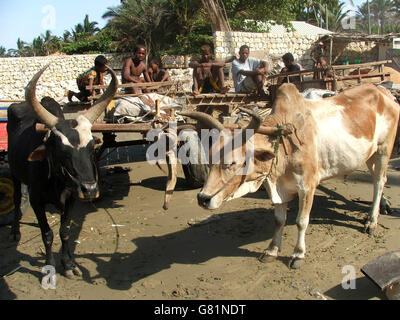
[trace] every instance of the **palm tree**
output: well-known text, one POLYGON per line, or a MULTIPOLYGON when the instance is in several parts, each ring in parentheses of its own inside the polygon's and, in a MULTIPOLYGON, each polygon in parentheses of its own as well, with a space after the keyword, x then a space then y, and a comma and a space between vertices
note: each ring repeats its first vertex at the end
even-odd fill
POLYGON ((8 50, 8 55, 15 57, 19 57, 26 56, 29 49, 29 48, 26 43, 19 38, 17 40, 17 49, 13 49, 13 48, 8 50))
POLYGON ((84 31, 82 24, 78 23, 80 24, 75 25, 74 29, 72 29, 72 37, 75 42, 80 40, 83 36, 83 29, 84 31))
POLYGON ((388 19, 388 16, 389 12, 393 10, 394 4, 392 0, 373 0, 371 3, 370 7, 371 11, 378 21, 378 22, 380 29, 380 34, 383 34, 384 27, 388 19))
POLYGON ((326 17, 328 17, 328 22, 329 30, 337 32, 343 30, 342 23, 343 19, 347 18, 351 10, 346 10, 346 12, 343 12, 345 4, 344 2, 340 2, 337 6, 324 6, 320 4, 320 11, 324 21, 324 24, 327 25, 326 17))
POLYGON ((88 34, 93 35, 101 30, 99 29, 101 28, 95 27, 99 24, 95 21, 90 22, 89 20, 89 16, 87 15, 86 15, 84 20, 83 27, 85 33, 90 33, 88 34))
POLYGON ((211 20, 203 6, 201 1, 170 0, 169 0, 168 3, 168 8, 169 14, 167 20, 167 24, 171 33, 171 35, 175 37, 174 42, 185 51, 190 51, 190 37, 193 35, 196 28, 206 27, 203 32, 206 34, 211 34, 212 28, 210 24, 211 20))
POLYGON ((46 50, 44 41, 42 37, 40 36, 36 37, 38 38, 34 38, 30 47, 30 54, 34 56, 45 56, 46 54, 46 50))
POLYGON ((159 47, 161 39, 165 34, 167 29, 163 24, 164 20, 168 15, 168 11, 165 6, 166 2, 158 0, 127 0, 117 7, 109 7, 107 12, 103 16, 103 18, 111 18, 107 26, 113 34, 123 40, 120 43, 119 50, 124 51, 132 51, 133 46, 138 43, 142 43, 146 46, 148 56, 154 49, 159 47))
POLYGON ((72 36, 71 32, 67 30, 65 30, 62 37, 62 41, 66 43, 71 42, 72 36))
POLYGON ((89 16, 87 15, 86 14, 84 19, 83 24, 79 23, 72 29, 72 36, 74 40, 74 41, 78 41, 83 38, 88 38, 93 36, 98 32, 101 30, 97 27, 95 27, 99 24, 95 21, 90 22, 89 20, 89 16))
POLYGON ((395 22, 396 10, 396 3, 391 0, 374 0, 365 2, 360 6, 358 6, 358 10, 356 14, 359 22, 358 28, 364 32, 368 31, 368 3, 370 7, 370 27, 372 33, 378 33, 382 34, 394 28, 394 30, 398 28, 395 27, 396 21, 395 22))
MULTIPOLYGON (((357 6, 356 16, 357 26, 358 30, 362 32, 368 32, 368 23, 369 19, 368 14, 368 4, 369 3, 365 2, 359 6, 357 6)), ((370 21, 372 25, 373 24, 375 23, 374 18, 375 17, 371 17, 370 21)))
POLYGON ((41 37, 43 41, 43 47, 46 56, 56 52, 61 49, 61 45, 60 40, 56 36, 52 35, 50 30, 47 30, 44 35, 42 33, 41 37))
POLYGON ((0 46, 0 56, 2 57, 6 56, 6 48, 2 46, 0 46))

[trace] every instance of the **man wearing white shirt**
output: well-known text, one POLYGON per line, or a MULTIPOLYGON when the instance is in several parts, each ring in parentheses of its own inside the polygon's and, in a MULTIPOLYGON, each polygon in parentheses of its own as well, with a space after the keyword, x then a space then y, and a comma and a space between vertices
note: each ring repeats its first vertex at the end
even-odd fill
POLYGON ((250 51, 248 45, 244 45, 240 47, 239 55, 239 59, 235 59, 232 63, 232 72, 235 89, 235 93, 252 93, 253 91, 257 91, 257 95, 264 96, 266 95, 263 89, 263 85, 268 68, 266 62, 249 56, 250 51))

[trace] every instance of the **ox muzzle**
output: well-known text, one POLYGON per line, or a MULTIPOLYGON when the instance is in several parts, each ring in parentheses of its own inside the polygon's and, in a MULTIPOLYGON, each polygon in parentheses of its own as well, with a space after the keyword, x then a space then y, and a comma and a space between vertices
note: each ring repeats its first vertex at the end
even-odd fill
POLYGON ((77 192, 77 196, 79 200, 84 201, 91 201, 96 199, 99 198, 100 194, 99 187, 97 180, 97 169, 96 172, 96 181, 88 182, 84 182, 80 181, 71 174, 70 173, 66 168, 62 167, 61 168, 62 173, 68 177, 72 184, 73 186, 70 185, 70 187, 77 192))
POLYGON ((222 195, 223 194, 219 193, 213 196, 208 195, 202 192, 201 192, 197 194, 198 205, 205 209, 211 210, 218 209, 221 205, 223 201, 222 195))
POLYGON ((206 195, 200 192, 200 193, 197 194, 198 205, 202 207, 207 209, 209 208, 212 197, 208 195, 206 195))
POLYGON ((99 192, 98 182, 93 182, 95 183, 81 183, 78 189, 78 198, 83 201, 90 201, 99 198, 100 193, 99 192))

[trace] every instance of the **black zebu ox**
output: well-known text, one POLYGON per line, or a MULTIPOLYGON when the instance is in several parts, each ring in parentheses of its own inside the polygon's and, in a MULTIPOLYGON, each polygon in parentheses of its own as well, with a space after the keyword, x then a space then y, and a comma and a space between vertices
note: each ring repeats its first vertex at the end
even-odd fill
POLYGON ((56 206, 61 212, 60 236, 62 243, 61 262, 65 270, 65 275, 70 278, 82 274, 72 258, 68 244, 70 229, 70 210, 76 198, 85 201, 89 201, 99 197, 98 176, 94 153, 96 144, 102 141, 93 137, 91 131, 92 124, 102 113, 112 99, 117 89, 118 83, 114 70, 109 69, 112 76, 112 82, 104 94, 85 114, 79 115, 74 119, 70 120, 65 119, 60 106, 55 100, 47 97, 42 99, 43 106, 37 99, 35 91, 37 82, 48 66, 46 66, 34 76, 26 88, 25 93, 26 103, 12 104, 8 109, 8 158, 15 188, 14 200, 16 211, 15 219, 11 231, 11 236, 15 242, 20 240, 19 221, 21 217, 20 207, 21 197, 21 182, 28 185, 30 202, 38 221, 46 251, 46 264, 55 267, 55 261, 52 252, 53 233, 47 221, 45 210, 45 205, 50 203, 56 206), (46 133, 36 131, 36 125, 39 121, 45 124, 50 130, 46 133))

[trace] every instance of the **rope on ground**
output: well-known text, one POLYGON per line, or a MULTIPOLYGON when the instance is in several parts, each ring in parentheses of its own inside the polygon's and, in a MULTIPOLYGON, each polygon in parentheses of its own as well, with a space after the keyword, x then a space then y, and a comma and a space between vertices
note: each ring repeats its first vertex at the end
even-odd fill
MULTIPOLYGON (((118 228, 118 224, 115 221, 112 216, 105 207, 104 210, 107 214, 112 222, 112 225, 115 226, 116 234, 116 244, 114 252, 115 254, 118 250, 119 242, 120 235, 119 234, 118 228)), ((93 202, 90 202, 94 209, 96 209, 98 212, 98 209, 93 202)))

